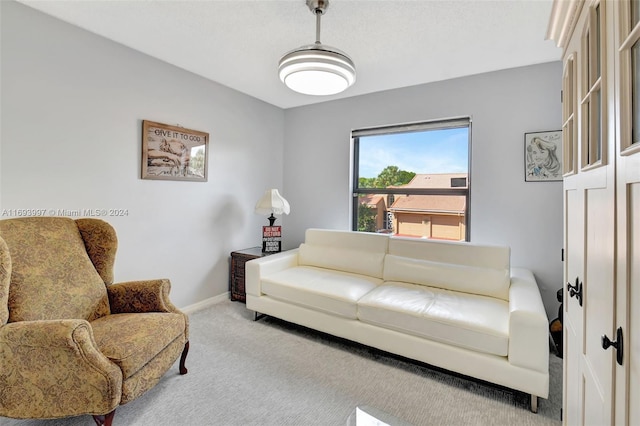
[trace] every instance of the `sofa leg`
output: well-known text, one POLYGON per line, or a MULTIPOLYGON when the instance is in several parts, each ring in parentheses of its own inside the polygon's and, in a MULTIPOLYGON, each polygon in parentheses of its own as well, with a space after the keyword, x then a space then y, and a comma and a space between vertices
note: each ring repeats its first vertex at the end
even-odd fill
POLYGON ((98 426, 111 426, 115 413, 115 408, 114 410, 110 412, 105 415, 93 415, 94 420, 98 426))
POLYGON ((266 314, 262 314, 257 312, 258 311, 254 311, 254 321, 257 321, 266 316, 267 316, 266 314))
POLYGON ((186 358, 189 350, 189 342, 188 340, 185 344, 180 360, 179 369, 179 371, 181 375, 187 374, 188 371, 185 365, 186 358))
POLYGON ((538 397, 535 395, 531 394, 531 412, 536 413, 538 412, 538 397))

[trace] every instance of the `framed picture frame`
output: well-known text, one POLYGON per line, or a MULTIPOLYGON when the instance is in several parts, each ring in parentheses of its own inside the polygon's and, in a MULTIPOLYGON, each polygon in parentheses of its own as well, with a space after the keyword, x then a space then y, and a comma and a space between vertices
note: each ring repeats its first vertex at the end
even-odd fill
POLYGON ((142 133, 141 179, 192 181, 207 182, 209 133, 151 121, 143 120, 142 133))
POLYGON ((562 149, 562 131, 559 130, 524 133, 524 152, 525 182, 562 181, 562 160, 563 156, 562 149))

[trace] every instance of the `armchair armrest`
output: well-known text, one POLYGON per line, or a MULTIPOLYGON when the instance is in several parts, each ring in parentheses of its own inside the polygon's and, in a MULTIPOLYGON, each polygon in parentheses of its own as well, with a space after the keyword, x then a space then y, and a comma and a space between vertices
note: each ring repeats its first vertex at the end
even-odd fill
POLYGON ((509 360, 511 364, 543 372, 548 372, 549 343, 548 326, 548 319, 535 278, 531 272, 525 269, 513 268, 511 272, 511 284, 509 292, 509 307, 510 311, 509 326, 509 360))
POLYGON ((25 321, 9 323, 0 327, 0 357, 2 364, 0 379, 0 389, 3 389, 0 407, 0 416, 19 418, 51 418, 84 414, 106 414, 119 405, 122 389, 122 374, 120 368, 105 357, 96 346, 90 324, 84 320, 55 320, 25 321))
POLYGON ((151 280, 133 281, 118 283, 107 286, 110 305, 112 313, 133 313, 156 312, 168 312, 181 313, 170 301, 169 296, 171 285, 169 279, 157 279, 151 280))
POLYGON ((264 276, 299 265, 298 264, 298 253, 299 249, 294 249, 283 252, 248 261, 245 265, 245 287, 246 293, 256 296, 261 296, 261 280, 264 276))
POLYGON ((189 336, 188 331, 189 318, 172 303, 169 296, 171 284, 169 279, 157 279, 151 280, 130 281, 118 283, 107 286, 107 290, 112 314, 125 313, 143 313, 152 312, 175 313, 185 316, 185 332, 187 340, 189 336))

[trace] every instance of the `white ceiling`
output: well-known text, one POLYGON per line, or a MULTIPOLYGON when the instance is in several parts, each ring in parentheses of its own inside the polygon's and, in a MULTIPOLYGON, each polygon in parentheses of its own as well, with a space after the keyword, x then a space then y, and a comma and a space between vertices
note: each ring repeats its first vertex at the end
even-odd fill
POLYGON ((332 0, 322 20, 322 42, 348 53, 357 65, 357 80, 353 87, 338 95, 320 97, 297 94, 284 87, 277 75, 277 63, 286 51, 315 42, 315 19, 303 0, 145 0, 103 1, 18 0, 24 4, 134 49, 282 108, 287 108, 502 69, 560 60, 562 51, 545 37, 553 0, 332 0))

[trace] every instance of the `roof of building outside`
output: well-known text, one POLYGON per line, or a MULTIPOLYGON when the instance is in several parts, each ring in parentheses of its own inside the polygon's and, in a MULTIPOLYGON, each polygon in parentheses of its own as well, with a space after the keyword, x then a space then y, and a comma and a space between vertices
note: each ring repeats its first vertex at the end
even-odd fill
POLYGON ((384 202, 384 197, 383 195, 373 194, 368 194, 359 197, 359 201, 360 205, 366 205, 372 207, 376 207, 380 202, 384 202))
POLYGON ((396 199, 389 209, 391 211, 397 211, 397 210, 422 212, 427 211, 442 211, 464 213, 466 206, 466 196, 428 195, 408 195, 397 197, 396 199))
MULTIPOLYGON (((396 194, 392 205, 387 208, 390 210, 397 210, 423 212, 428 211, 435 211, 464 213, 466 209, 466 196, 430 195, 410 195, 396 194)), ((457 178, 468 178, 468 173, 445 173, 441 174, 416 174, 408 184, 399 186, 393 186, 390 188, 435 189, 467 188, 468 180, 466 180, 464 186, 452 187, 452 179, 457 178)), ((372 207, 376 207, 382 202, 386 204, 386 195, 376 194, 367 194, 359 198, 360 204, 372 207)))
MULTIPOLYGON (((395 187, 397 188, 452 188, 451 183, 452 178, 467 178, 469 173, 446 173, 444 174, 416 174, 412 180, 405 185, 395 187)), ((461 188, 467 188, 468 180, 466 185, 459 187, 461 188)))

